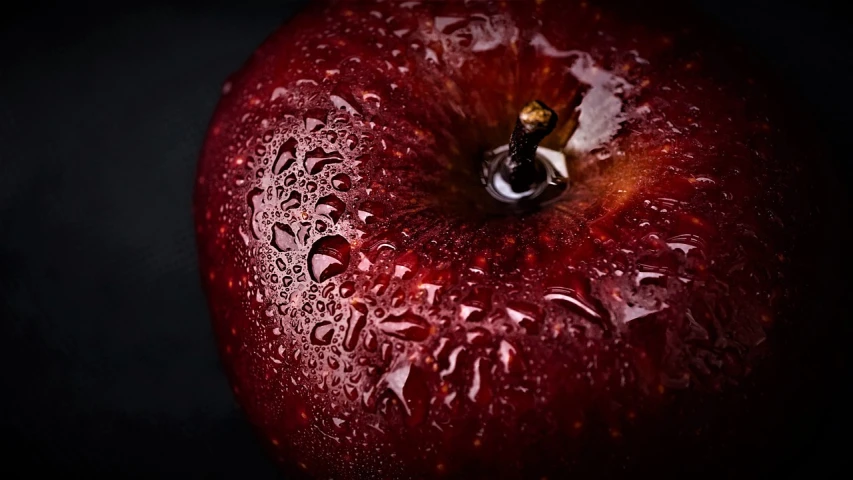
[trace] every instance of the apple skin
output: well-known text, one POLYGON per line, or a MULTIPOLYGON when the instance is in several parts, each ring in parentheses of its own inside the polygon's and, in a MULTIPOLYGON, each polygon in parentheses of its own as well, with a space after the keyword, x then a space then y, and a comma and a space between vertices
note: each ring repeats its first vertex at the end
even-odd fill
POLYGON ((786 353, 778 333, 794 320, 800 286, 793 276, 799 227, 811 218, 796 147, 779 119, 778 106, 744 54, 667 8, 545 0, 533 2, 316 2, 270 37, 226 84, 202 151, 196 188, 195 209, 201 269, 222 357, 237 399, 277 459, 319 478, 606 478, 643 472, 661 476, 727 471, 772 436, 782 408, 777 364, 786 353), (573 120, 581 125, 569 139, 571 191, 556 204, 524 213, 507 212, 489 198, 477 177, 483 152, 506 143, 520 107, 536 98, 556 110, 561 123, 542 146, 561 150, 573 120))

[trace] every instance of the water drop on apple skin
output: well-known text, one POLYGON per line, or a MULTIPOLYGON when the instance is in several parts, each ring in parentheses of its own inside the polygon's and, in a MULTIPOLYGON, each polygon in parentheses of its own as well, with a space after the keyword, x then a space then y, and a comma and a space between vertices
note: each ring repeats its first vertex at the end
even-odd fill
POLYGON ((312 279, 316 282, 323 282, 331 278, 344 272, 348 268, 350 261, 351 246, 345 238, 339 235, 322 237, 313 244, 307 258, 308 265, 308 269, 312 279))
POLYGON ((417 342, 425 340, 430 336, 431 330, 429 322, 424 318, 410 311, 407 311, 399 315, 392 315, 378 323, 378 329, 387 335, 404 340, 417 342))
POLYGON ((331 181, 333 186, 336 190, 344 192, 348 191, 351 187, 352 183, 350 177, 343 173, 339 173, 332 177, 331 181))
POLYGON ((310 337, 312 344, 322 346, 329 345, 332 341, 334 334, 334 326, 329 322, 320 322, 313 327, 310 337))

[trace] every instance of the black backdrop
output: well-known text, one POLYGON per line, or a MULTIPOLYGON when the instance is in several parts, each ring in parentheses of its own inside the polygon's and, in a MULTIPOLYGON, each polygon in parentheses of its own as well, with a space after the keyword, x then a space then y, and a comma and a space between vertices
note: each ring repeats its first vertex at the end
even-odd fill
MULTIPOLYGON (((60 6, 29 2, 0 12, 0 331, 0 477, 19 467, 26 473, 109 474, 120 477, 277 478, 278 473, 264 455, 233 402, 215 352, 197 272, 190 205, 196 157, 222 82, 278 24, 292 15, 303 2, 242 0, 233 2, 187 2, 97 5, 91 2, 60 6)), ((819 0, 801 4, 766 0, 697 0, 697 4, 769 63, 794 92, 787 100, 807 107, 837 153, 832 161, 842 167, 849 157, 851 33, 841 8, 819 0)), ((842 399, 827 407, 828 418, 798 463, 803 471, 819 477, 848 462, 845 449, 849 415, 842 399)), ((837 201, 838 218, 847 218, 847 193, 837 201)), ((849 224, 841 223, 837 234, 849 239, 849 224)), ((850 315, 839 310, 840 317, 821 321, 847 321, 850 315)))

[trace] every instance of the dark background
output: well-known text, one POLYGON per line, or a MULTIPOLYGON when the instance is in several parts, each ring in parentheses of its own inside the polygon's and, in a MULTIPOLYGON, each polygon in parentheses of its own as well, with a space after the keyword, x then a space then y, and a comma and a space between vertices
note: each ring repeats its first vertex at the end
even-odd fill
MULTIPOLYGON (((88 2, 59 6, 29 1, 0 13, 0 323, 0 477, 19 467, 29 476, 36 473, 109 474, 121 477, 276 478, 277 474, 235 406, 216 356, 197 270, 190 205, 197 154, 223 81, 271 31, 305 2, 244 0, 232 2, 158 2, 101 5, 88 2)), ((783 100, 813 113, 802 121, 815 124, 835 154, 826 159, 839 181, 850 156, 851 27, 841 8, 825 1, 696 0, 697 5, 756 53, 789 87, 791 95, 783 100)), ((849 417, 846 399, 827 404, 824 420, 796 463, 801 473, 820 478, 849 464, 846 451, 849 417)), ((846 219, 849 209, 846 193, 837 197, 835 218, 846 219)), ((850 312, 839 310, 838 315, 813 321, 850 321, 850 312)), ((849 223, 841 222, 838 236, 849 239, 849 223)))

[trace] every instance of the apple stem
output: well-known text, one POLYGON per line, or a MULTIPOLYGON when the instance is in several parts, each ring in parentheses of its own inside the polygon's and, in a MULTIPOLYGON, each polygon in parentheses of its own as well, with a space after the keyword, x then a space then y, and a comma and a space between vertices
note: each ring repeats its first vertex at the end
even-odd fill
POLYGON ((556 112, 539 100, 534 100, 525 105, 520 112, 510 139, 508 153, 501 167, 503 176, 507 179, 510 186, 514 192, 520 193, 535 190, 537 185, 547 181, 547 173, 541 164, 536 158, 536 154, 539 143, 554 130, 558 118, 556 112))

